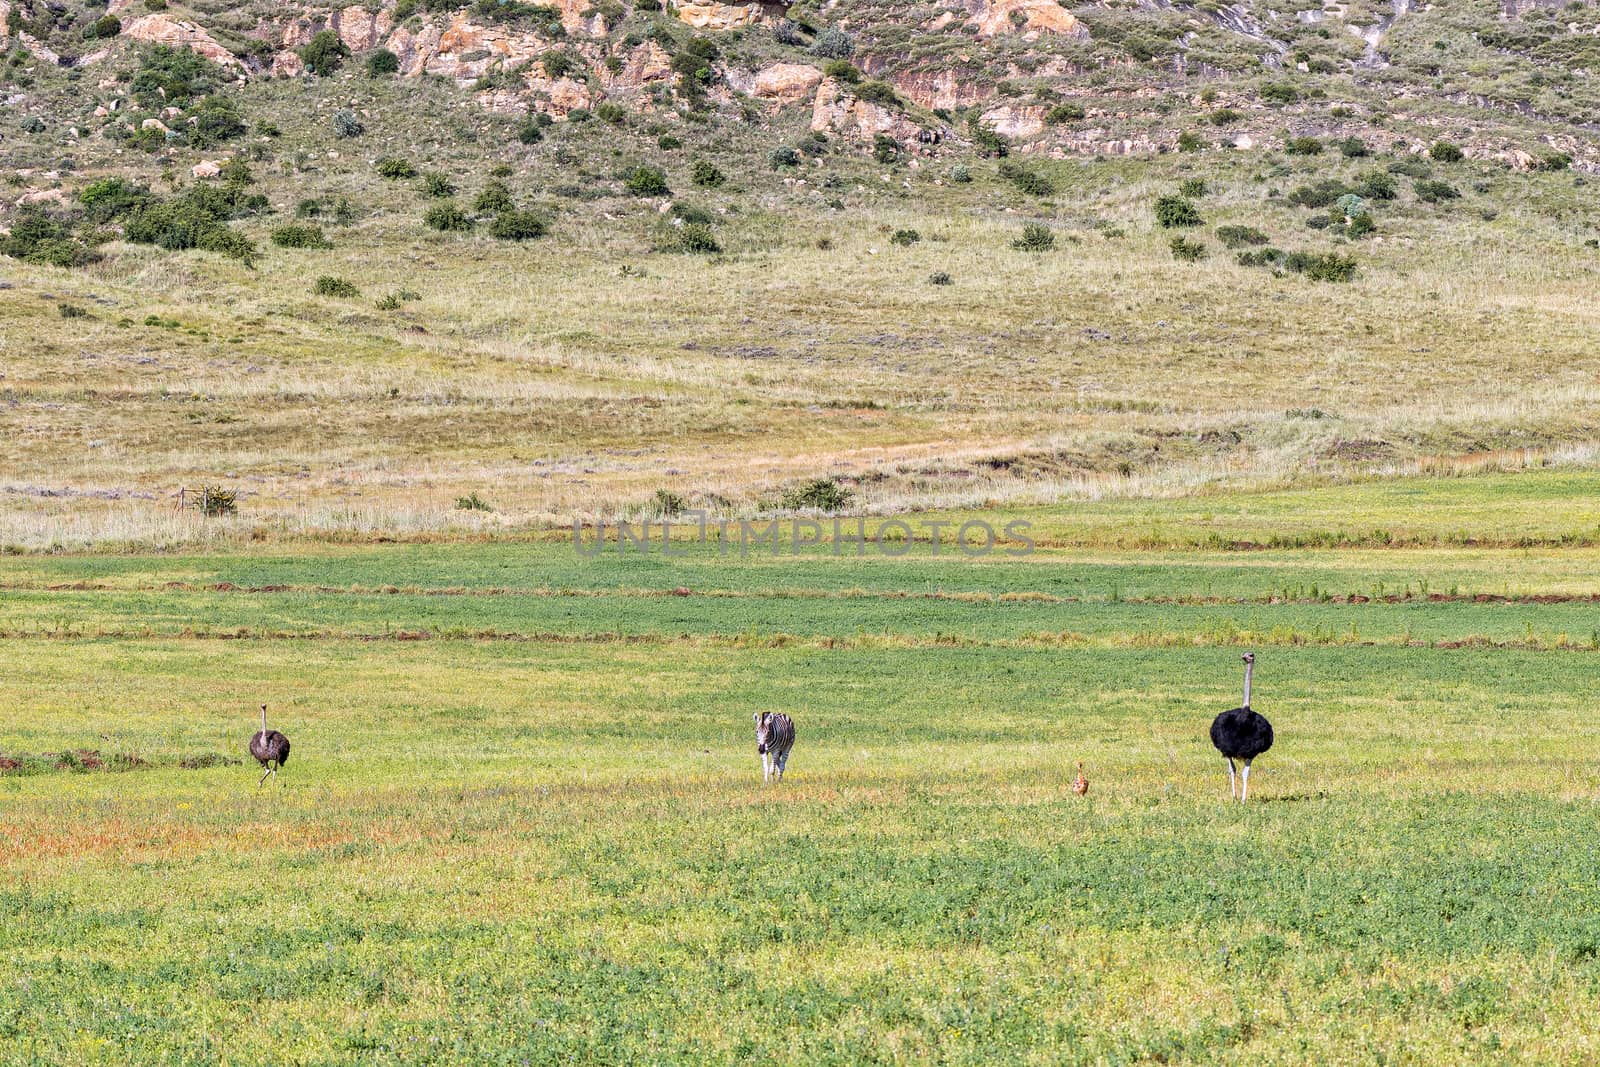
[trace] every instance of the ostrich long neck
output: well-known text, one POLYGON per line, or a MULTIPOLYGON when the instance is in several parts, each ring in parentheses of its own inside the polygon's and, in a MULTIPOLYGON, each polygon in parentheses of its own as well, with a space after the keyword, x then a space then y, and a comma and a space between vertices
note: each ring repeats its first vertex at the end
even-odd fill
POLYGON ((1244 693, 1243 698, 1243 706, 1247 708, 1250 707, 1251 678, 1253 667, 1253 663, 1246 663, 1245 668, 1244 693))
POLYGON ((264 739, 267 729, 266 709, 264 705, 261 710, 261 719, 262 725, 261 732, 264 739))

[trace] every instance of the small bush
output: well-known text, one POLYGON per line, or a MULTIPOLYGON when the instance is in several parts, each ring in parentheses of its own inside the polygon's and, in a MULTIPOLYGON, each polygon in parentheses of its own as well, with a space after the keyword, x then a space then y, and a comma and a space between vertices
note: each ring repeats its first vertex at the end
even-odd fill
POLYGON ((515 210, 515 204, 508 186, 500 180, 489 180, 473 200, 473 210, 480 215, 496 214, 515 210))
POLYGON ((1430 203, 1438 203, 1459 198, 1461 194, 1458 190, 1447 182, 1436 180, 1422 180, 1415 183, 1414 190, 1419 200, 1430 203))
POLYGON ((1170 245, 1173 256, 1181 261, 1194 262, 1206 258, 1210 251, 1204 244, 1188 240, 1182 234, 1172 238, 1170 245))
POLYGON ((901 144, 894 138, 882 133, 874 135, 874 158, 879 164, 890 165, 899 161, 902 154, 901 144))
POLYGON ((333 115, 332 124, 335 135, 342 139, 349 139, 358 137, 364 134, 366 128, 354 112, 348 109, 340 109, 333 115))
POLYGON ((1289 194, 1287 199, 1290 204, 1310 208, 1324 208, 1329 206, 1352 190, 1338 179, 1323 179, 1311 185, 1298 187, 1289 194))
POLYGON ((680 149, 684 146, 681 139, 675 135, 669 134, 663 134, 658 139, 658 148, 665 151, 671 151, 680 149))
POLYGON ((1206 120, 1219 127, 1234 123, 1242 119, 1244 114, 1236 110, 1229 108, 1221 108, 1209 113, 1206 120))
POLYGON ((661 168, 649 165, 640 165, 629 172, 624 183, 626 191, 631 195, 643 197, 665 195, 670 193, 665 172, 661 168))
POLYGON ((1363 158, 1369 156, 1370 152, 1364 140, 1357 136, 1349 136, 1339 143, 1339 148, 1342 156, 1346 158, 1363 158))
POLYGON ((423 193, 426 197, 439 199, 451 197, 456 193, 457 188, 444 173, 430 173, 423 176, 422 189, 423 193))
POLYGON ((824 67, 823 72, 825 76, 852 85, 859 83, 862 78, 861 72, 847 59, 836 59, 828 62, 824 67))
POLYGON ((1299 92, 1292 84, 1284 83, 1269 83, 1264 85, 1258 90, 1260 98, 1263 102, 1280 104, 1291 104, 1299 101, 1299 92))
POLYGON ((343 43, 338 34, 331 30, 323 30, 315 34, 309 42, 300 50, 299 54, 307 70, 320 77, 330 76, 342 66, 343 61, 351 56, 349 48, 343 43))
POLYGON ((890 243, 897 246, 908 247, 922 240, 920 232, 914 229, 898 229, 890 236, 890 243))
POLYGON ((1307 136, 1290 136, 1285 139, 1285 152, 1290 155, 1308 156, 1320 154, 1323 150, 1323 144, 1318 138, 1307 136))
POLYGON ((1319 255, 1306 253, 1290 253, 1284 257, 1283 263, 1286 268, 1304 274, 1309 278, 1316 281, 1347 282, 1354 278, 1357 264, 1354 258, 1341 256, 1335 253, 1319 255))
POLYGON ((999 176, 1010 182, 1021 191, 1029 195, 1044 197, 1052 196, 1056 190, 1054 184, 1046 177, 1021 164, 1006 160, 999 165, 997 172, 999 176))
POLYGON ((1376 231, 1377 227, 1375 222, 1370 214, 1362 213, 1351 217, 1346 226, 1346 235, 1353 239, 1358 239, 1366 236, 1376 231))
POLYGON ((1269 239, 1267 235, 1256 228, 1245 225, 1224 225, 1217 228, 1215 232, 1217 237, 1228 248, 1265 245, 1269 239))
POLYGON ((903 103, 893 88, 886 82, 877 80, 863 81, 854 87, 852 92, 860 100, 890 108, 902 108, 903 103))
POLYGON ((237 492, 217 485, 204 485, 198 490, 196 507, 204 516, 215 517, 235 514, 237 510, 237 492))
POLYGON ((837 29, 830 28, 817 35, 810 49, 811 54, 821 58, 834 59, 848 59, 854 54, 854 41, 850 35, 837 29))
POLYGON ((397 73, 400 68, 398 56, 391 50, 384 48, 379 48, 371 53, 366 57, 365 68, 367 76, 376 77, 397 73))
POLYGON ((936 271, 929 275, 928 283, 935 286, 947 286, 953 284, 951 275, 943 271, 936 271))
POLYGON ((425 225, 432 229, 443 232, 465 232, 473 229, 473 219, 463 211, 452 201, 446 201, 428 209, 423 218, 425 225))
POLYGON ((1159 198, 1154 205, 1155 219, 1162 228, 1176 228, 1202 225, 1204 220, 1195 206, 1190 200, 1178 195, 1167 195, 1159 198))
POLYGON ((93 21, 84 31, 84 36, 86 40, 107 39, 115 37, 121 33, 122 27, 120 20, 115 16, 107 14, 93 21))
POLYGON ((813 509, 828 512, 836 512, 846 506, 853 495, 852 491, 832 478, 818 479, 784 490, 780 497, 781 507, 791 510, 813 509))
POLYGON ((1202 178, 1189 178, 1179 184, 1179 195, 1190 198, 1204 197, 1208 191, 1208 186, 1206 180, 1202 178))
POLYGON ((725 177, 721 171, 712 163, 703 159, 695 159, 691 165, 690 172, 690 177, 693 184, 704 187, 717 187, 723 184, 725 177))
POLYGON ((957 184, 965 184, 969 183, 973 180, 970 169, 965 164, 957 164, 950 171, 950 181, 957 184))
POLYGON ((1398 194, 1397 184, 1393 176, 1387 172, 1374 169, 1359 176, 1354 190, 1357 194, 1367 199, 1384 201, 1395 200, 1398 194))
POLYGON ((577 62, 569 53, 558 51, 552 51, 544 54, 541 58, 541 64, 547 76, 551 78, 562 78, 574 72, 578 66, 577 62))
POLYGON ((527 211, 506 211, 496 216, 490 226, 490 234, 497 239, 518 241, 538 238, 547 234, 548 226, 544 219, 535 213, 527 211))
POLYGON ((527 119, 517 127, 517 137, 520 143, 527 145, 537 144, 544 140, 544 132, 538 123, 532 119, 527 119))
POLYGON ((418 176, 418 171, 410 162, 404 159, 392 157, 384 157, 377 160, 375 164, 375 170, 382 177, 393 180, 408 180, 418 176))
POLYGON ((1447 141, 1441 141, 1433 143, 1429 150, 1429 156, 1435 161, 1448 163, 1459 162, 1464 158, 1464 153, 1458 145, 1447 141))
POLYGON ((458 497, 454 507, 458 510, 492 512, 494 509, 474 491, 465 496, 458 497))
POLYGON ((775 169, 783 169, 797 167, 800 161, 799 154, 792 146, 778 146, 769 152, 768 159, 771 166, 775 169))
POLYGON ((978 116, 974 115, 969 119, 968 126, 969 134, 975 151, 981 158, 1000 158, 1009 155, 1009 143, 1006 138, 981 122, 978 116))
POLYGON ((300 225, 284 225, 271 230, 271 242, 279 247, 299 249, 327 249, 332 247, 320 227, 300 225))
POLYGON ((1187 130, 1180 133, 1176 143, 1177 150, 1183 153, 1198 152, 1207 147, 1207 142, 1196 133, 1187 130))
POLYGON ((663 250, 687 253, 712 254, 720 253, 722 249, 709 225, 702 223, 686 223, 680 227, 677 227, 671 239, 663 246, 663 250))
POLYGON ((1558 172, 1570 169, 1573 160, 1571 155, 1564 153, 1551 153, 1540 158, 1533 166, 1534 170, 1546 172, 1558 172))
POLYGON ((1086 117, 1086 111, 1081 105, 1069 102, 1055 105, 1047 111, 1044 120, 1048 125, 1058 125, 1066 122, 1082 120, 1086 117))
POLYGON ((333 276, 320 276, 315 282, 313 291, 316 295, 343 298, 354 298, 360 295, 359 290, 355 285, 341 278, 333 276))
POLYGON ((1327 214, 1317 214, 1309 217, 1305 220, 1305 225, 1309 228, 1316 230, 1325 230, 1333 224, 1333 219, 1331 215, 1327 214))
POLYGON ((1012 242, 1013 249, 1033 252, 1046 251, 1055 248, 1055 235, 1048 226, 1038 223, 1028 223, 1023 228, 1022 235, 1012 242))
POLYGON ((597 104, 593 111, 595 117, 608 124, 620 126, 626 121, 627 112, 621 105, 608 101, 597 104))
POLYGON ((81 306, 65 303, 58 303, 58 313, 62 319, 75 319, 92 318, 89 312, 81 306))

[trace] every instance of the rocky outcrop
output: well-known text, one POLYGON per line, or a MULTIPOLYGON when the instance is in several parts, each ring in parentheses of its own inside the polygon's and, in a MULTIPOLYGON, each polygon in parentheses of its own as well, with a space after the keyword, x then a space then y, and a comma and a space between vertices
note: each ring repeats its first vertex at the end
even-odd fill
POLYGON ((478 94, 479 103, 488 110, 501 113, 522 114, 530 108, 557 117, 564 117, 577 108, 591 109, 596 99, 583 81, 569 78, 550 79, 539 74, 529 74, 524 86, 513 90, 490 90, 478 94))
POLYGON ((648 40, 633 48, 623 60, 622 70, 612 73, 603 67, 599 68, 599 77, 607 90, 641 88, 655 83, 671 81, 675 76, 671 66, 671 56, 653 40, 648 40))
POLYGON ((725 30, 751 26, 763 21, 770 21, 782 17, 788 6, 786 2, 722 3, 715 0, 691 0, 674 5, 674 12, 680 20, 698 29, 725 30))
POLYGON ((908 72, 890 76, 893 86, 903 95, 924 108, 954 110, 964 108, 990 98, 993 89, 970 71, 960 68, 947 68, 942 70, 908 72))
POLYGON ((782 103, 795 103, 810 97, 823 79, 822 72, 812 65, 795 63, 778 63, 756 72, 730 71, 726 76, 727 85, 738 91, 758 98, 776 100, 782 103))
POLYGON ((969 5, 979 37, 991 37, 1002 34, 1020 33, 1027 37, 1035 37, 1040 34, 1053 34, 1080 37, 1088 37, 1088 31, 1078 19, 1053 0, 974 0, 969 5))
POLYGON ((859 99, 852 94, 849 86, 833 78, 824 78, 818 86, 813 103, 813 113, 810 128, 815 131, 830 132, 852 139, 871 140, 875 135, 884 134, 902 142, 915 140, 920 128, 897 110, 859 99))
POLYGON ((144 16, 124 24, 121 36, 136 40, 187 48, 216 63, 243 70, 243 63, 202 28, 190 22, 159 13, 144 16))
POLYGON ((1044 117, 1046 110, 1043 106, 1022 106, 1006 104, 992 108, 984 112, 981 117, 982 123, 1001 135, 1013 139, 1029 139, 1043 132, 1045 126, 1044 117))

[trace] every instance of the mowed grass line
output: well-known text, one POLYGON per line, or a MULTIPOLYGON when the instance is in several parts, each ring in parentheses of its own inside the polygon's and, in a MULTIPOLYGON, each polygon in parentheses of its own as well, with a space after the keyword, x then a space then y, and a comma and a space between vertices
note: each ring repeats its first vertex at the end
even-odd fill
POLYGON ((1262 660, 1257 704, 1277 722, 1281 743, 1257 767, 1257 807, 1233 806, 1204 730, 1213 712, 1234 702, 1236 655, 1219 650, 715 650, 452 644, 121 642, 0 642, 8 674, 26 666, 31 685, 0 716, 0 749, 240 750, 260 698, 297 744, 283 790, 255 792, 249 767, 0 777, 1 946, 14 979, 0 986, 0 1038, 11 1061, 448 1063, 475 1060, 919 1062, 1363 1061, 1512 1060, 1580 1063, 1594 1054, 1600 967, 1600 885, 1591 838, 1600 744, 1585 727, 1600 660, 1487 650, 1286 649, 1262 660), (802 737, 786 783, 763 790, 748 726, 751 707, 792 709, 802 737), (1094 785, 1084 802, 1065 791, 1080 756, 1094 785))

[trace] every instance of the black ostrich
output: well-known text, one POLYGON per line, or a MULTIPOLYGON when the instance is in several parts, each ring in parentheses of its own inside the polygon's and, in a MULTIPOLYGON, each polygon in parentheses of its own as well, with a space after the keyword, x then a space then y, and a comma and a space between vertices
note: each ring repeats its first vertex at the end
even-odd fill
POLYGON ((1265 717, 1250 708, 1250 692, 1254 653, 1246 653, 1242 658, 1245 665, 1244 697, 1242 706, 1223 712, 1215 718, 1210 731, 1211 741, 1227 761, 1231 795, 1237 796, 1242 804, 1247 798, 1250 768, 1253 759, 1269 750, 1273 743, 1274 737, 1272 726, 1265 717), (1235 760, 1243 760, 1242 791, 1237 788, 1235 760))
POLYGON ((265 770, 258 784, 258 789, 268 776, 276 777, 278 769, 286 763, 290 753, 290 743, 286 736, 277 730, 268 730, 266 722, 266 705, 262 704, 261 709, 262 730, 253 735, 249 743, 249 752, 265 770))

